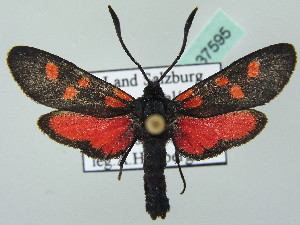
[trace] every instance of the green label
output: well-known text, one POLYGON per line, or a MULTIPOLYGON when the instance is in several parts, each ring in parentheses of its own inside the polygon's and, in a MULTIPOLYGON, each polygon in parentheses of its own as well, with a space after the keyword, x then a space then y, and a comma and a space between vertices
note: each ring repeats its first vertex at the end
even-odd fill
POLYGON ((218 10, 210 20, 206 26, 189 46, 177 64, 185 64, 204 63, 221 62, 225 56, 242 37, 244 35, 244 31, 230 18, 222 11, 218 10))

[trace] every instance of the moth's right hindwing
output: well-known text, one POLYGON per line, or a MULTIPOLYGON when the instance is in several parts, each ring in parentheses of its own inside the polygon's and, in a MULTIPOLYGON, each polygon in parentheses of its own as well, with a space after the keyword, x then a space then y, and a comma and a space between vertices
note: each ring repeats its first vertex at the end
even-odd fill
POLYGON ((264 127, 267 122, 266 116, 262 113, 249 108, 265 104, 273 99, 283 88, 289 80, 295 67, 296 61, 296 52, 292 45, 283 43, 270 46, 252 53, 238 60, 216 74, 197 84, 176 97, 175 100, 178 104, 177 112, 179 115, 175 123, 177 127, 173 133, 173 142, 180 154, 184 155, 196 160, 200 160, 216 156, 232 147, 241 145, 254 138, 264 127))
POLYGON ((72 63, 52 54, 35 48, 23 46, 15 46, 8 54, 7 62, 14 78, 26 94, 34 100, 40 103, 53 108, 87 114, 102 117, 110 117, 128 114, 130 111, 129 103, 134 99, 132 97, 118 88, 98 78, 79 68, 72 63))

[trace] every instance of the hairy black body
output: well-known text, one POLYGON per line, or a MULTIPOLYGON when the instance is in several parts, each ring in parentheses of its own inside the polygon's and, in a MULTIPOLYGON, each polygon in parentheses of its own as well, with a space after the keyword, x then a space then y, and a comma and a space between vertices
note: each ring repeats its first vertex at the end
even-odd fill
POLYGON ((166 195, 166 184, 164 172, 166 165, 166 144, 171 136, 172 125, 175 119, 174 102, 166 98, 158 82, 150 82, 144 90, 144 95, 140 98, 136 99, 133 103, 135 115, 133 117, 140 121, 135 124, 143 124, 143 127, 140 126, 138 139, 143 143, 144 153, 144 163, 143 167, 144 171, 144 184, 146 204, 146 210, 150 215, 152 219, 156 219, 158 217, 165 218, 166 214, 170 210, 169 201, 166 195), (165 129, 160 134, 154 135, 145 128, 145 121, 149 116, 157 114, 160 115, 166 120, 165 129))

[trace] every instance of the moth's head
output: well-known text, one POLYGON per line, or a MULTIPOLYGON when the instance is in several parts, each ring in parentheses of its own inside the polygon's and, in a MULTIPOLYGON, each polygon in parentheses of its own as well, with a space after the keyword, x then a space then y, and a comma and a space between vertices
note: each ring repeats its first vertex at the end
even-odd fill
POLYGON ((140 64, 135 60, 127 48, 123 40, 121 35, 121 31, 120 22, 116 14, 109 4, 108 6, 109 10, 109 11, 111 15, 115 28, 117 35, 122 46, 126 53, 130 58, 138 67, 144 76, 144 77, 148 83, 147 88, 149 85, 149 88, 153 87, 157 84, 159 87, 159 83, 167 74, 173 67, 178 61, 183 53, 186 46, 187 39, 188 33, 195 15, 198 9, 198 7, 197 7, 192 11, 187 20, 184 29, 184 34, 182 46, 178 55, 174 61, 161 76, 157 81, 151 81, 140 64))
POLYGON ((164 97, 164 93, 160 85, 160 83, 155 81, 155 82, 150 81, 149 83, 148 81, 148 85, 144 88, 144 94, 143 96, 147 98, 155 97, 160 96, 164 97))

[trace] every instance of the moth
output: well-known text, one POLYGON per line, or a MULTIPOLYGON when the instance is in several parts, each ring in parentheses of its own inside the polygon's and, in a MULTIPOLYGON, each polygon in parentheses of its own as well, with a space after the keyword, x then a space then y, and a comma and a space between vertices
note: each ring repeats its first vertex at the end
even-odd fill
POLYGON ((171 139, 175 147, 175 154, 180 173, 184 183, 183 193, 186 185, 179 163, 179 155, 196 160, 202 160, 216 156, 231 148, 245 143, 254 138, 266 125, 267 119, 264 114, 251 108, 262 105, 273 99, 283 88, 287 84, 296 64, 296 53, 293 45, 284 43, 269 46, 252 53, 234 62, 229 66, 208 78, 196 84, 171 100, 166 98, 160 83, 180 58, 186 46, 188 33, 197 10, 195 7, 185 23, 183 43, 179 54, 170 66, 159 79, 150 80, 141 66, 133 57, 128 50, 122 39, 119 19, 113 9, 109 5, 109 11, 113 20, 118 38, 123 48, 132 61, 137 65, 147 82, 143 95, 138 98, 134 98, 117 87, 94 76, 62 58, 41 50, 32 47, 20 46, 13 47, 8 54, 7 61, 9 67, 14 78, 26 95, 39 103, 57 110, 41 116, 38 121, 39 128, 52 139, 65 145, 80 149, 87 156, 100 160, 108 160, 114 158, 120 158, 120 179, 123 165, 131 149, 138 139, 142 144, 144 152, 144 185, 146 204, 146 210, 154 221, 158 217, 165 218, 167 213, 170 209, 169 200, 166 194, 166 185, 164 171, 166 164, 166 143, 171 139))

